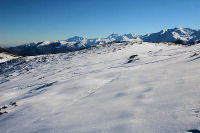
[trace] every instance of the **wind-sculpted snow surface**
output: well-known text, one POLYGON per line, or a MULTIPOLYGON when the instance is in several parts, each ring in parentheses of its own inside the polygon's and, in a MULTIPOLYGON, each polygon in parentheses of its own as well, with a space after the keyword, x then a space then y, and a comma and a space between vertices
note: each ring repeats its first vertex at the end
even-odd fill
POLYGON ((198 132, 200 128, 200 89, 199 85, 200 81, 200 44, 189 46, 177 46, 162 44, 142 43, 144 44, 119 43, 115 44, 95 47, 79 51, 59 54, 28 57, 21 58, 18 62, 11 62, 1 66, 2 71, 0 75, 0 131, 4 133, 86 133, 175 133, 198 132))

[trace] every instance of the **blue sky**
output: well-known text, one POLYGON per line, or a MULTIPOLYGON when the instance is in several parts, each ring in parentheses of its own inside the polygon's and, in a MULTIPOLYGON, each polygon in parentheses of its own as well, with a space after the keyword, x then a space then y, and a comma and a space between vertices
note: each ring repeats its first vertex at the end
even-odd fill
POLYGON ((47 40, 63 40, 76 35, 89 38, 105 37, 112 33, 117 33, 121 34, 128 33, 145 34, 159 31, 162 29, 178 27, 187 27, 196 29, 200 29, 200 0, 0 0, 0 46, 6 46, 17 45, 31 42, 47 40))

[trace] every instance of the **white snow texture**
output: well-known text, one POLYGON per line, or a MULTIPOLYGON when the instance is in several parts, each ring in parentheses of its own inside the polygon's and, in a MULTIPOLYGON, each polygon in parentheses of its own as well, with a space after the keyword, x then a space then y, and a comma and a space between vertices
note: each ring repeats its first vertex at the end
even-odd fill
POLYGON ((200 129, 200 44, 189 46, 168 45, 160 43, 144 43, 140 44, 124 43, 116 43, 111 45, 99 45, 92 48, 79 51, 59 54, 24 57, 21 63, 17 62, 1 66, 0 81, 0 105, 2 114, 0 116, 0 132, 5 133, 184 133, 191 129, 200 129))

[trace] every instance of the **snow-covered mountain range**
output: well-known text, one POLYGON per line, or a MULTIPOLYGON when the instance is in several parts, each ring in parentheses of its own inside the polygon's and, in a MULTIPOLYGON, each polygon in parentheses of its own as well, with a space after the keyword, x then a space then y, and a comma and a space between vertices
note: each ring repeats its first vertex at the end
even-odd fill
POLYGON ((200 31, 187 28, 175 28, 141 36, 134 34, 112 34, 105 38, 89 39, 76 36, 65 40, 53 41, 46 41, 28 44, 6 49, 0 47, 0 132, 7 133, 108 133, 200 133, 200 89, 199 85, 200 81, 200 31), (186 44, 191 46, 179 45, 165 45, 170 43, 161 43, 163 42, 170 42, 186 44), (21 55, 37 55, 35 56, 17 56, 12 53, 17 53, 21 55))
POLYGON ((193 44, 197 42, 200 42, 200 30, 196 30, 188 28, 182 28, 178 27, 180 28, 169 29, 160 31, 160 32, 149 34, 144 35, 128 34, 121 35, 117 34, 112 34, 110 35, 106 38, 101 38, 89 39, 77 36, 65 40, 51 41, 46 41, 35 43, 27 44, 15 47, 7 48, 11 51, 19 55, 33 55, 48 54, 63 53, 71 51, 74 51, 87 48, 98 45, 104 45, 119 42, 134 42, 132 43, 139 42, 173 42, 183 44, 193 44))
POLYGON ((149 34, 147 34, 141 37, 141 39, 145 42, 171 42, 182 41, 182 43, 187 44, 194 43, 200 40, 200 30, 196 30, 188 28, 184 28, 178 27, 178 28, 163 30, 160 31, 160 32, 149 34))

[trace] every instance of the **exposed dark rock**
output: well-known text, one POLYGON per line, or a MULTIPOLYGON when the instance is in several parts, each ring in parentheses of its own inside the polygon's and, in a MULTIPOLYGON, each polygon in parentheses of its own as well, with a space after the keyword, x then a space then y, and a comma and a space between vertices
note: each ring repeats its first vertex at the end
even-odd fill
POLYGON ((15 106, 17 106, 17 103, 15 102, 10 102, 10 105, 15 106))
POLYGON ((130 55, 128 62, 126 63, 132 63, 134 61, 139 60, 138 55, 136 54, 131 56, 130 55))
POLYGON ((8 108, 5 104, 1 109, 5 109, 8 108))
POLYGON ((192 130, 188 130, 188 132, 195 133, 200 133, 200 131, 196 129, 190 129, 192 130))
POLYGON ((200 54, 198 53, 193 53, 190 57, 198 56, 200 54))

